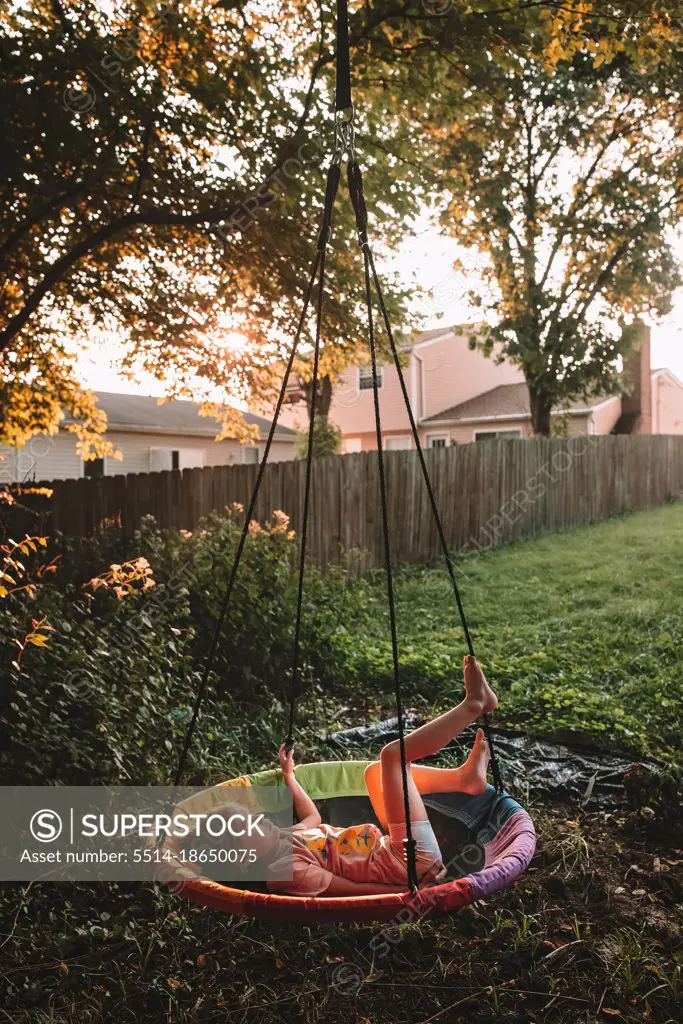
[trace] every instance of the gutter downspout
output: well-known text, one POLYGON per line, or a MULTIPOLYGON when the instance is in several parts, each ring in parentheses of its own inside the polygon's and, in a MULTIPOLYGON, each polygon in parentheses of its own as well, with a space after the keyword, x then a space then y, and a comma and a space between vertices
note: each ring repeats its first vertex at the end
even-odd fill
POLYGON ((424 382, 424 362, 421 356, 413 349, 413 354, 418 365, 419 363, 419 385, 418 382, 418 373, 415 374, 415 382, 416 380, 414 407, 416 419, 419 426, 426 417, 426 400, 424 382))

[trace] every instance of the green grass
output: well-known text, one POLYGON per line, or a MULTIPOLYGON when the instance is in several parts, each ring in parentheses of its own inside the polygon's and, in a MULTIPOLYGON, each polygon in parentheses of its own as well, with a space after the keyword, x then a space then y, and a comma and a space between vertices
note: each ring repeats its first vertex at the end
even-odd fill
MULTIPOLYGON (((681 672, 683 649, 683 503, 604 521, 570 532, 525 541, 458 562, 460 586, 477 654, 501 699, 500 719, 546 734, 573 734, 637 752, 679 759, 682 745, 679 712, 683 687, 681 672)), ((465 646, 448 577, 443 566, 400 568, 395 579, 403 680, 412 700, 439 707, 456 699, 462 687, 461 661, 465 646)), ((344 625, 335 637, 337 671, 346 681, 365 680, 368 693, 391 694, 391 662, 384 579, 380 573, 347 587, 339 606, 344 625)))

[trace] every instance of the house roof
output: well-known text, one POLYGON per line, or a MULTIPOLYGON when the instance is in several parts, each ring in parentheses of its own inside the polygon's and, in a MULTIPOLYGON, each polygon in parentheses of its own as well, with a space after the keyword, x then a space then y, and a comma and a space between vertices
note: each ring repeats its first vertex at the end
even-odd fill
MULTIPOLYGON (((497 386, 474 397, 422 420, 423 423, 476 421, 495 419, 517 419, 530 417, 529 391, 524 382, 497 386)), ((603 403, 613 396, 598 396, 561 410, 563 414, 579 415, 603 403)))
POLYGON ((451 326, 446 327, 441 327, 425 331, 418 334, 412 338, 412 344, 417 345, 434 339, 442 336, 446 336, 453 333, 455 329, 451 326))
MULTIPOLYGON (((100 406, 107 416, 109 429, 148 433, 167 433, 210 436, 215 437, 221 428, 215 417, 199 415, 200 404, 185 400, 169 400, 159 404, 158 399, 150 396, 104 392, 97 391, 96 395, 100 406)), ((270 420, 252 413, 243 412, 247 424, 258 426, 262 438, 266 437, 271 424, 270 420)), ((283 425, 278 425, 274 436, 281 439, 294 438, 295 431, 283 425)))
POLYGON ((683 388, 683 383, 669 367, 660 367, 651 370, 651 377, 653 378, 662 375, 667 375, 673 379, 679 387, 683 388))
POLYGON ((428 330, 417 334, 405 335, 401 342, 401 347, 405 349, 411 349, 442 337, 444 338, 450 335, 460 335, 464 332, 473 330, 483 326, 471 323, 463 323, 448 326, 444 326, 428 330))

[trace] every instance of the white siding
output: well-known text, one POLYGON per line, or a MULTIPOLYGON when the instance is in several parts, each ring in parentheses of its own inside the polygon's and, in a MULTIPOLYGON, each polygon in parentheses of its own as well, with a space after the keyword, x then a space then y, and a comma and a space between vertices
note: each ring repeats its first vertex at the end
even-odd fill
POLYGON ((76 451, 76 438, 67 432, 61 431, 53 435, 37 434, 21 448, 15 449, 2 446, 2 454, 7 457, 0 464, 0 478, 7 482, 22 482, 74 478, 79 478, 83 475, 82 462, 76 451))
MULTIPOLYGON (((137 432, 112 431, 105 435, 120 453, 122 459, 106 458, 104 470, 106 475, 149 472, 151 468, 150 449, 155 448, 192 451, 195 457, 198 451, 203 452, 205 466, 239 464, 243 463, 243 446, 233 440, 214 441, 209 437, 178 434, 160 434, 137 432)), ((33 481, 78 478, 83 476, 83 463, 76 451, 77 440, 74 435, 63 430, 53 436, 37 435, 21 449, 0 446, 0 482, 33 481)), ((291 460, 294 456, 292 441, 274 441, 269 461, 291 460)), ((258 444, 259 456, 263 455, 264 441, 258 444)))

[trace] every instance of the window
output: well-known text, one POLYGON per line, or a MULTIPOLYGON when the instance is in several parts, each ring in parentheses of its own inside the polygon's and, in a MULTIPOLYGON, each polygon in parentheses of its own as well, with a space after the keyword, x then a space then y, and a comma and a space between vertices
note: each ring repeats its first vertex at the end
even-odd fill
POLYGON ((298 380, 294 379, 295 380, 289 380, 284 394, 283 404, 297 404, 305 398, 305 393, 298 380))
POLYGON ((189 468, 202 468, 205 464, 206 450, 186 448, 176 449, 152 447, 149 450, 149 468, 151 472, 157 472, 175 470, 183 470, 189 468))
POLYGON ((258 464, 260 460, 259 451, 258 447, 243 447, 243 464, 258 464))
POLYGON ((350 437, 343 440, 343 447, 344 453, 353 453, 362 451, 362 442, 360 437, 350 437))
POLYGON ((448 446, 450 441, 449 435, 438 434, 427 434, 427 448, 443 448, 448 446))
POLYGON ((175 454, 170 449, 155 447, 151 447, 149 453, 149 468, 151 472, 156 472, 167 471, 173 468, 179 468, 173 465, 172 456, 175 454))
POLYGON ((491 431, 474 431, 474 441, 505 440, 512 440, 521 439, 522 434, 520 429, 515 429, 511 430, 491 431))
POLYGON ((403 436, 387 437, 384 441, 384 446, 387 451, 412 449, 412 438, 408 435, 403 436))
POLYGON ((205 450, 199 449, 182 448, 178 450, 178 467, 181 471, 187 468, 203 468, 205 464, 205 450))
POLYGON ((86 478, 97 479, 104 477, 105 473, 104 458, 102 457, 84 461, 84 475, 86 478))
MULTIPOLYGON (((361 366, 359 369, 359 383, 358 381, 359 390, 373 390, 373 378, 371 366, 361 366)), ((383 367, 377 367, 377 387, 380 388, 383 386, 383 367)))

